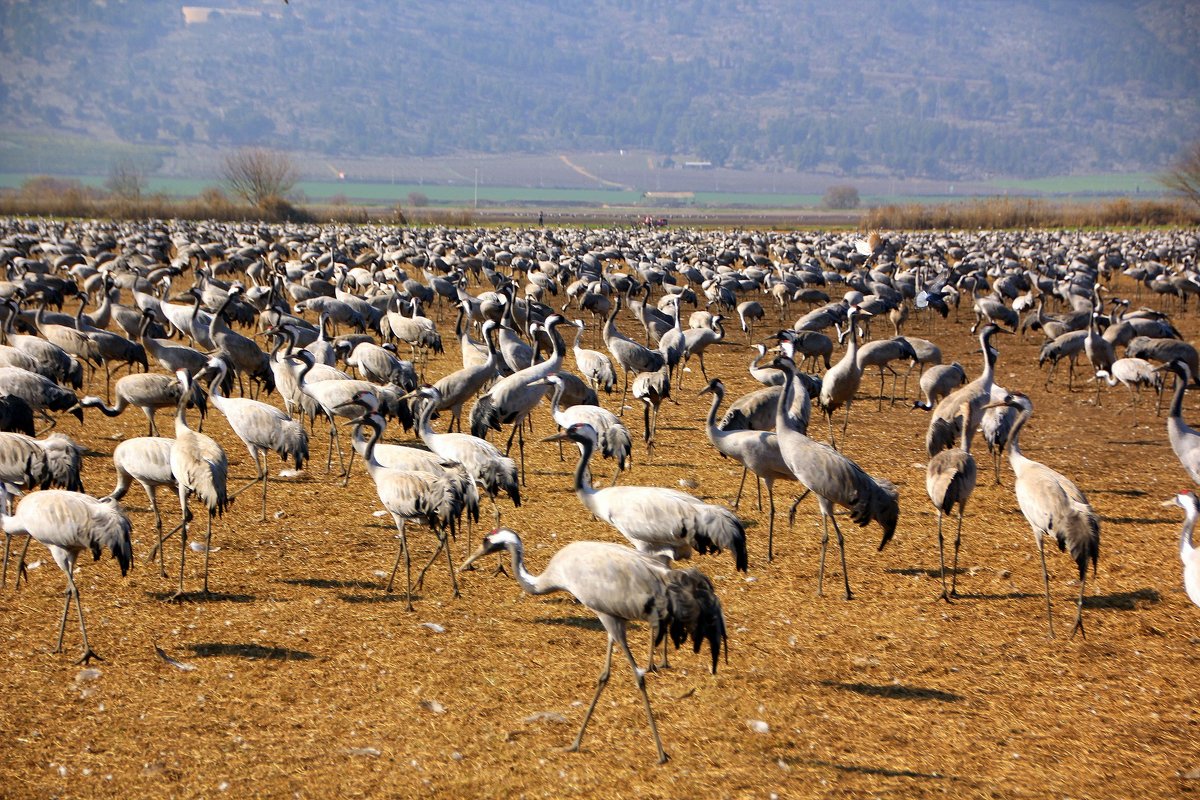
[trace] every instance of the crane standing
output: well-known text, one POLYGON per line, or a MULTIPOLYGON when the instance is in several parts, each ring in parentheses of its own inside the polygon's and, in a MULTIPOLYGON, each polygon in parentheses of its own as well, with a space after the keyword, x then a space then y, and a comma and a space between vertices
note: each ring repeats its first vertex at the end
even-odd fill
POLYGON ((646 709, 659 763, 669 760, 661 742, 646 689, 644 671, 639 669, 627 642, 626 628, 629 621, 645 621, 652 627, 651 652, 669 631, 676 648, 691 636, 696 653, 707 640, 711 648, 711 672, 715 674, 722 644, 726 638, 722 607, 708 578, 697 569, 672 570, 654 559, 620 545, 583 541, 570 543, 555 553, 540 576, 530 573, 525 566, 523 545, 518 533, 503 527, 486 536, 480 548, 463 563, 462 570, 483 556, 506 549, 511 555, 514 576, 524 592, 536 596, 565 590, 598 616, 607 633, 606 660, 597 681, 597 688, 570 751, 579 751, 589 721, 610 676, 614 646, 619 646, 629 662, 646 709))
POLYGON ((1053 535, 1061 551, 1069 551, 1078 568, 1080 588, 1072 638, 1076 632, 1084 633, 1082 612, 1088 561, 1095 572, 1098 563, 1100 540, 1099 517, 1090 506, 1084 493, 1066 477, 1044 465, 1023 456, 1019 444, 1019 434, 1032 415, 1033 408, 1028 396, 1012 392, 996 404, 1016 408, 1019 413, 1008 439, 1009 460, 1015 476, 1015 492, 1020 509, 1032 528, 1038 545, 1046 594, 1046 603, 1050 637, 1054 637, 1049 581, 1045 560, 1044 538, 1048 533, 1053 535))
POLYGON ((191 378, 185 370, 179 370, 177 375, 183 387, 175 419, 175 437, 171 452, 171 469, 176 481, 183 521, 181 530, 179 588, 170 599, 177 601, 184 600, 184 570, 187 547, 188 522, 190 517, 188 498, 194 494, 207 506, 208 525, 204 548, 204 569, 203 594, 208 595, 208 566, 211 543, 213 516, 222 514, 230 502, 227 490, 228 460, 222 448, 210 437, 191 430, 186 419, 186 403, 191 389, 191 378))
POLYGON ((88 549, 96 560, 106 547, 118 562, 123 577, 132 563, 131 526, 128 518, 115 501, 97 499, 84 494, 63 490, 46 490, 30 494, 20 504, 15 513, 7 514, 8 498, 7 487, 0 481, 0 527, 7 536, 26 535, 46 546, 67 579, 66 597, 55 652, 61 652, 66 623, 72 598, 76 601, 83 643, 83 654, 76 663, 88 663, 92 658, 103 660, 89 646, 79 592, 73 576, 76 562, 80 553, 88 549))

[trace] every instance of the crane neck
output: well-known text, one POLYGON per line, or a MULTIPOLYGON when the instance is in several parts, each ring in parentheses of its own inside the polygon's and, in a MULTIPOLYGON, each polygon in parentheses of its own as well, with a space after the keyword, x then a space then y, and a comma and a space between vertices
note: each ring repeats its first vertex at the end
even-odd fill
POLYGON ((717 428, 716 418, 719 408, 723 401, 724 397, 724 388, 718 385, 713 387, 711 391, 713 398, 706 419, 706 433, 709 441, 715 445, 717 439, 722 432, 717 428))
POLYGON ((579 444, 581 451, 574 478, 574 487, 577 494, 587 504, 586 498, 596 493, 590 481, 590 474, 588 470, 588 466, 594 450, 594 444, 590 439, 582 437, 575 441, 579 444))
POLYGON ((510 554, 514 576, 517 582, 526 593, 533 595, 540 595, 555 591, 556 587, 543 586, 539 576, 528 571, 524 561, 524 548, 522 540, 518 539, 514 542, 506 543, 505 547, 510 554))
MULTIPOLYGON (((362 456, 368 467, 368 471, 373 474, 382 466, 375 457, 375 448, 382 435, 383 429, 383 420, 379 415, 372 413, 366 418, 366 424, 370 426, 371 433, 362 450, 362 456)), ((361 428, 357 426, 354 435, 356 442, 361 436, 361 428)))
POLYGON ((1169 409, 1168 416, 1170 418, 1182 419, 1182 413, 1184 398, 1187 387, 1187 382, 1186 378, 1178 373, 1176 373, 1176 379, 1175 392, 1169 409))
POLYGON ((1010 463, 1015 467, 1018 462, 1026 460, 1021 451, 1019 441, 1019 436, 1032 414, 1030 410, 1020 408, 1017 418, 1013 423, 1008 439, 1008 448, 1010 463))
POLYGON ((421 397, 422 402, 418 402, 415 422, 418 433, 425 445, 429 445, 430 439, 436 434, 431 425, 431 417, 435 404, 435 400, 431 397, 421 397))
POLYGON ((1190 502, 1184 505, 1185 517, 1180 536, 1180 554, 1182 559, 1187 562, 1191 554, 1195 549, 1192 543, 1192 537, 1199 513, 1197 508, 1194 504, 1190 502))
POLYGON ((806 432, 800 423, 800 419, 807 419, 809 415, 805 411, 805 407, 810 405, 811 401, 805 388, 797 373, 793 364, 788 361, 784 361, 781 366, 785 379, 779 398, 776 411, 776 428, 779 433, 788 432, 806 436, 806 432), (800 416, 792 413, 798 399, 800 416))
POLYGON ((565 391, 565 385, 561 380, 553 381, 553 386, 551 398, 551 409, 552 417, 556 417, 562 413, 562 409, 560 407, 561 399, 565 391))

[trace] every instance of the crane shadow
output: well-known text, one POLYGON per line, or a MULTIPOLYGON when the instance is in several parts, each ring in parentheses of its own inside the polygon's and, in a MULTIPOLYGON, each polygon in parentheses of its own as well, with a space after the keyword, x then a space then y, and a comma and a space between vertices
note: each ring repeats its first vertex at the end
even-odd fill
MULTIPOLYGON (((923 576, 936 579, 940 579, 941 571, 937 568, 910 567, 908 568, 891 568, 885 569, 886 573, 911 577, 916 576, 923 576)), ((955 570, 952 568, 946 570, 946 575, 967 575, 967 569, 963 568, 955 570)))
POLYGON ((779 761, 790 766, 808 766, 829 768, 848 773, 898 778, 908 778, 930 780, 939 780, 962 781, 956 776, 933 773, 926 773, 909 770, 899 770, 886 768, 837 763, 819 759, 805 759, 782 757, 779 761))
POLYGON ((1043 597, 1045 595, 1027 592, 1011 592, 1002 594, 994 593, 960 593, 957 599, 988 600, 1018 600, 1043 597))
POLYGON ((280 582, 289 585, 302 586, 319 589, 362 589, 366 590, 378 588, 376 584, 363 580, 347 580, 316 578, 299 578, 297 579, 281 579, 280 582))
POLYGON ((1152 525, 1155 524, 1168 524, 1179 521, 1173 519, 1159 518, 1133 517, 1113 517, 1101 515, 1100 520, 1105 523, 1120 524, 1152 525))
MULTIPOLYGON (((210 592, 206 593, 199 591, 185 593, 181 599, 185 602, 222 602, 242 604, 254 603, 257 599, 255 595, 216 592, 210 592)), ((149 597, 162 601, 176 600, 174 592, 161 591, 163 592, 146 592, 149 597)))
POLYGON ((205 642, 189 645, 192 651, 192 655, 197 658, 230 656, 252 660, 311 660, 315 658, 313 654, 305 651, 286 648, 242 643, 205 642))
POLYGON ((1085 607, 1090 608, 1129 611, 1137 610, 1140 604, 1156 604, 1161 602, 1161 596, 1159 592, 1151 588, 1143 588, 1132 591, 1086 597, 1083 602, 1085 607))
POLYGON ((963 697, 957 694, 929 688, 890 684, 886 685, 876 685, 860 683, 844 683, 832 681, 821 681, 822 685, 871 697, 879 697, 891 699, 922 700, 933 700, 950 703, 962 701, 963 697))
POLYGON ((1147 492, 1143 490, 1133 489, 1102 489, 1095 488, 1088 490, 1093 494, 1108 494, 1131 497, 1142 497, 1147 496, 1147 492))
POLYGON ((584 617, 541 617, 534 620, 536 624, 555 625, 604 632, 605 630, 603 625, 598 619, 591 617, 584 617))
MULTIPOLYGON (((405 595, 404 591, 385 592, 382 587, 376 587, 376 593, 368 594, 339 594, 338 598, 345 602, 355 604, 392 603, 405 601, 405 595)), ((411 599, 415 602, 421 599, 421 595, 414 592, 411 599)))

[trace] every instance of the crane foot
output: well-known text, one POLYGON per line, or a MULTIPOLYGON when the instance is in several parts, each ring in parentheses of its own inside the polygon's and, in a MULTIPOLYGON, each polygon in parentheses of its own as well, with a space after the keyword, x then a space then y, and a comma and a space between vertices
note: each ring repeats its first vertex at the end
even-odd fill
POLYGON ((75 663, 76 664, 88 664, 92 658, 100 662, 104 660, 101 656, 96 653, 89 647, 75 663))

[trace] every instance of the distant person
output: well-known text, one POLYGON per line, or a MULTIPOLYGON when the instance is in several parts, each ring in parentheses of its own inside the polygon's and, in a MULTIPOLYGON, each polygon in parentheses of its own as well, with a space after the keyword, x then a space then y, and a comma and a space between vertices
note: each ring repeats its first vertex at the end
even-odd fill
POLYGON ((544 213, 539 210, 538 223, 539 227, 544 227, 544 213))

